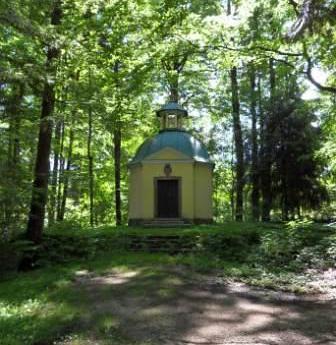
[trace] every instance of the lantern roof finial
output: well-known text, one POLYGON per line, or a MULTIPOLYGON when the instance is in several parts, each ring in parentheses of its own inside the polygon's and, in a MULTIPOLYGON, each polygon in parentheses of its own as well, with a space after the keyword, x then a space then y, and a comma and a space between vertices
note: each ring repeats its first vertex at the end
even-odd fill
POLYGON ((160 117, 166 114, 171 114, 178 115, 183 117, 187 117, 188 116, 188 112, 179 104, 176 102, 170 101, 167 103, 158 110, 156 112, 157 116, 160 117))

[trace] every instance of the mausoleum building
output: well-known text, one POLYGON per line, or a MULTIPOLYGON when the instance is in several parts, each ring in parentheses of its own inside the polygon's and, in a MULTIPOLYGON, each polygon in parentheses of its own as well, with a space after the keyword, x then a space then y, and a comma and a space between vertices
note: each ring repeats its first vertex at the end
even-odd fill
POLYGON ((129 164, 130 175, 129 198, 129 225, 148 225, 153 224, 168 225, 212 223, 212 180, 214 163, 212 163, 206 148, 202 142, 183 129, 183 119, 188 116, 187 111, 175 102, 170 102, 156 112, 161 124, 161 129, 158 134, 144 142, 138 149, 134 157, 129 164))

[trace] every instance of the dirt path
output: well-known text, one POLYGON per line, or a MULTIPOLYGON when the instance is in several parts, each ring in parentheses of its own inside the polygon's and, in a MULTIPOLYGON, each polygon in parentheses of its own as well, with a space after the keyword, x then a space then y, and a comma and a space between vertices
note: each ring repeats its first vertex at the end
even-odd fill
POLYGON ((163 268, 153 272, 146 269, 123 273, 115 272, 100 276, 81 275, 76 284, 87 293, 94 317, 110 314, 114 316, 121 332, 133 340, 145 343, 172 345, 253 344, 287 345, 308 344, 336 344, 336 300, 323 301, 312 297, 304 298, 291 294, 286 294, 251 288, 241 284, 219 282, 211 277, 197 276, 190 278, 190 274, 181 268, 163 268))

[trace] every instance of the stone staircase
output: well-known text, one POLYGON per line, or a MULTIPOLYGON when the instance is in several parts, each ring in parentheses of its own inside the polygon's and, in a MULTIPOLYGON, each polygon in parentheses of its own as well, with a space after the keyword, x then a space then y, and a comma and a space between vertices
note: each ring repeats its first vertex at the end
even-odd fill
POLYGON ((184 219, 180 218, 158 218, 150 220, 144 221, 143 225, 144 227, 163 228, 167 228, 184 227, 188 227, 192 225, 190 222, 184 219))
POLYGON ((127 249, 131 251, 157 252, 162 252, 171 254, 175 254, 189 252, 193 252, 199 250, 200 236, 184 236, 174 235, 176 236, 168 235, 159 235, 148 235, 146 236, 128 236, 127 241, 127 249))

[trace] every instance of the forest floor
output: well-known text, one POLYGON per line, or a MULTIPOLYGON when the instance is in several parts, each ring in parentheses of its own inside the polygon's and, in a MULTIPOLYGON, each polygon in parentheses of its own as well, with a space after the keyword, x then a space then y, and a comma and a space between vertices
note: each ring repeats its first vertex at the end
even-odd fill
MULTIPOLYGON (((123 338, 128 337, 132 344, 135 340, 140 344, 249 344, 336 344, 336 300, 325 301, 323 295, 315 296, 301 296, 296 294, 249 287, 245 284, 226 281, 210 275, 193 275, 183 267, 171 267, 163 266, 154 271, 143 269, 122 272, 112 271, 103 275, 92 275, 88 272, 82 271, 75 284, 87 295, 93 318, 103 318, 107 332, 117 330, 123 338)), ((99 339, 94 338, 86 339, 87 344, 100 344, 99 339)), ((71 340, 64 340, 57 344, 74 344, 71 340)), ((101 344, 105 344, 103 339, 101 344)))
POLYGON ((169 345, 256 344, 336 344, 336 300, 332 290, 335 283, 335 271, 331 270, 320 274, 319 285, 330 285, 329 293, 299 294, 251 286, 215 272, 204 274, 174 257, 166 254, 133 253, 123 252, 105 255, 86 262, 80 261, 27 272, 1 282, 0 287, 0 345, 7 345, 146 345, 164 344, 169 345))

